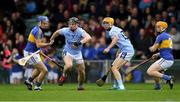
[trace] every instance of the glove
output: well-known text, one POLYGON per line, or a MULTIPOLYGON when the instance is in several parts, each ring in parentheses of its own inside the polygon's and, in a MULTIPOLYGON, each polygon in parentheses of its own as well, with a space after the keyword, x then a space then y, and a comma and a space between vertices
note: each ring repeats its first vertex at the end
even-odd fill
POLYGON ((77 47, 83 44, 80 42, 74 42, 73 45, 77 47))

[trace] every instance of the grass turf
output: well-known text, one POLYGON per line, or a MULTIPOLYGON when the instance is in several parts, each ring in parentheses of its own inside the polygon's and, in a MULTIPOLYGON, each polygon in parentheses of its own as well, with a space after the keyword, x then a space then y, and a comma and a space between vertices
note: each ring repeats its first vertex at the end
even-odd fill
POLYGON ((28 91, 24 85, 0 85, 0 101, 180 101, 180 84, 175 84, 175 86, 173 90, 169 89, 168 85, 163 85, 163 90, 159 91, 153 90, 153 84, 125 84, 126 88, 126 90, 125 91, 107 90, 112 86, 109 84, 107 84, 102 87, 98 87, 94 84, 86 84, 86 90, 82 91, 77 91, 76 88, 76 84, 65 84, 64 86, 52 85, 43 85, 44 90, 40 92, 32 91, 28 91))

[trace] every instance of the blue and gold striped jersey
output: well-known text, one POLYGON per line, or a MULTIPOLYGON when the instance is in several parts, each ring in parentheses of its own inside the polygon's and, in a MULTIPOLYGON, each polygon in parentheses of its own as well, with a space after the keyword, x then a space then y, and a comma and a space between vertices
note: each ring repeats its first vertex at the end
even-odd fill
POLYGON ((158 43, 159 45, 160 57, 165 59, 168 60, 174 60, 172 52, 172 45, 173 47, 172 40, 170 34, 169 34, 165 32, 161 33, 161 34, 157 36, 155 43, 158 43))
POLYGON ((43 33, 40 28, 39 26, 35 26, 31 31, 29 35, 27 44, 24 50, 30 52, 34 52, 40 49, 41 48, 37 48, 35 40, 36 41, 38 39, 42 39, 43 37, 43 33))

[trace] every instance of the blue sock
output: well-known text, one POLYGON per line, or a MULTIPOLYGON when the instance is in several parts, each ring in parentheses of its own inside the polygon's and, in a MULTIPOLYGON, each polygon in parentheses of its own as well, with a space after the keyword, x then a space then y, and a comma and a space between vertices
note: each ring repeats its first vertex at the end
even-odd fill
POLYGON ((155 86, 154 90, 155 89, 156 90, 160 90, 161 89, 161 85, 158 83, 156 83, 155 86))
POLYGON ((167 75, 164 74, 162 78, 165 80, 170 80, 171 77, 167 75))
POLYGON ((160 88, 162 86, 158 83, 156 83, 155 86, 156 88, 160 88))

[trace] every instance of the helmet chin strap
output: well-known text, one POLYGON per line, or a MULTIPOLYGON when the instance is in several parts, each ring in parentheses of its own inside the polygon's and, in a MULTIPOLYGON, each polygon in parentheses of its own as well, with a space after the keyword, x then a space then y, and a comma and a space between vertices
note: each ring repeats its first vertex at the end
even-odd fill
POLYGON ((156 31, 158 35, 165 31, 167 29, 165 29, 161 27, 159 32, 156 31))
POLYGON ((38 26, 41 26, 41 22, 42 21, 38 22, 38 26))
POLYGON ((164 32, 165 30, 162 26, 161 28, 161 32, 164 32))
POLYGON ((112 27, 110 27, 106 30, 109 31, 110 31, 112 27))
POLYGON ((107 30, 108 31, 110 31, 113 25, 111 23, 109 27, 107 30))

